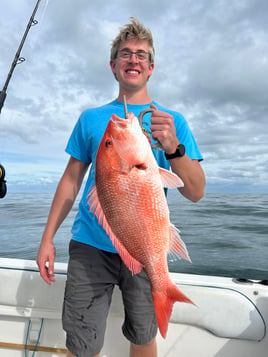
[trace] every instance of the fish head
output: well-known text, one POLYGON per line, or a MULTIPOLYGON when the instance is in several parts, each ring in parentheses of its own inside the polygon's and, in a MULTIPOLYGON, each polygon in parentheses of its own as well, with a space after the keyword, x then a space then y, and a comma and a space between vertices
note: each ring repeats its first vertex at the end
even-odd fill
POLYGON ((129 113, 127 119, 121 118, 114 114, 112 116, 108 124, 99 148, 98 154, 98 158, 104 162, 103 160, 107 161, 111 167, 119 169, 119 167, 131 167, 140 165, 140 166, 144 165, 148 158, 148 155, 152 155, 150 145, 147 139, 143 133, 137 118, 135 117, 133 113, 129 113))

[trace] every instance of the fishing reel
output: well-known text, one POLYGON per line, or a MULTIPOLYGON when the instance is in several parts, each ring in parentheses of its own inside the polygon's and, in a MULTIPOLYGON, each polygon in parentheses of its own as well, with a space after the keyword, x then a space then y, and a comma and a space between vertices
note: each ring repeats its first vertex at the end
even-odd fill
POLYGON ((7 187, 5 179, 5 171, 4 167, 0 164, 0 198, 4 198, 7 192, 7 187))

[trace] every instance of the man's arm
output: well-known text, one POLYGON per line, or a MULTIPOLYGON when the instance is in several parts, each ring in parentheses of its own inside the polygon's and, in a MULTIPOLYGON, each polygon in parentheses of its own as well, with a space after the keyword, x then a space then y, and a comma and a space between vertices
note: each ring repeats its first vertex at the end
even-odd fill
POLYGON ((204 173, 202 168, 198 160, 191 160, 186 154, 180 158, 175 158, 170 160, 171 169, 175 173, 181 178, 184 183, 184 187, 178 189, 183 196, 194 202, 198 202, 204 195, 204 190, 206 182, 204 173))
MULTIPOLYGON (((180 177, 184 183, 184 187, 178 189, 183 196, 194 202, 199 201, 203 196, 206 182, 203 170, 198 160, 191 160, 186 154, 182 157, 178 157, 170 160, 169 159, 172 171, 180 177)), ((155 110, 151 117, 151 129, 153 138, 158 140, 167 154, 171 154, 175 152, 177 147, 180 143, 176 135, 176 128, 175 128, 173 116, 165 112, 157 110, 157 106, 151 105, 155 110)))
POLYGON ((55 247, 53 243, 53 240, 57 230, 70 211, 76 198, 82 183, 85 174, 88 168, 88 164, 71 157, 68 163, 64 173, 59 183, 52 203, 47 222, 42 238, 36 261, 39 267, 42 278, 49 284, 53 281, 55 281, 54 276, 55 247), (47 262, 49 266, 46 266, 47 262))

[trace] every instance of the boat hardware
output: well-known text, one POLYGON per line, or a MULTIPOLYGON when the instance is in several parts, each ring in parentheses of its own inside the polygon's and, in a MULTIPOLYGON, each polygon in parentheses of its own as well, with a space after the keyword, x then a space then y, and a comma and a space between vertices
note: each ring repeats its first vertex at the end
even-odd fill
POLYGON ((47 353, 66 354, 67 352, 67 350, 62 348, 51 347, 45 346, 41 346, 29 345, 25 346, 24 344, 20 344, 4 342, 0 342, 0 348, 12 349, 17 350, 23 350, 26 348, 27 351, 45 352, 47 353))
POLYGON ((44 319, 36 318, 34 318, 29 320, 25 343, 25 355, 26 355, 27 348, 28 342, 29 340, 31 344, 35 344, 35 348, 36 347, 33 351, 32 357, 35 355, 36 350, 37 346, 38 346, 42 331, 44 319))
POLYGON ((232 280, 237 283, 250 284, 258 284, 267 286, 268 284, 268 279, 259 280, 255 280, 244 278, 237 278, 232 280))

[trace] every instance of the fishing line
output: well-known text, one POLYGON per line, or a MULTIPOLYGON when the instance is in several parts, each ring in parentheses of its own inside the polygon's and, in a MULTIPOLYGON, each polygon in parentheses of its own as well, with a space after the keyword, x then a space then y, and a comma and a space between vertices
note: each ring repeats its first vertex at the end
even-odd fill
POLYGON ((41 12, 40 19, 40 20, 35 22, 34 25, 37 24, 39 25, 37 29, 37 30, 33 36, 33 40, 32 41, 34 45, 37 41, 40 33, 41 27, 42 29, 43 22, 47 9, 49 1, 50 0, 45 0, 45 3, 41 12))
POLYGON ((44 17, 45 14, 48 6, 49 0, 46 0, 45 3, 44 8, 41 15, 40 22, 42 24, 44 17))

